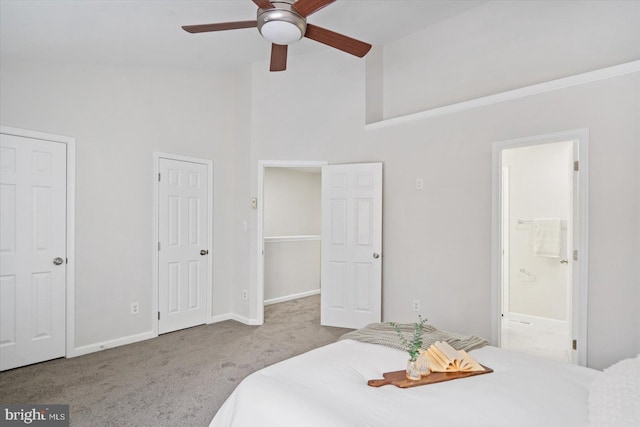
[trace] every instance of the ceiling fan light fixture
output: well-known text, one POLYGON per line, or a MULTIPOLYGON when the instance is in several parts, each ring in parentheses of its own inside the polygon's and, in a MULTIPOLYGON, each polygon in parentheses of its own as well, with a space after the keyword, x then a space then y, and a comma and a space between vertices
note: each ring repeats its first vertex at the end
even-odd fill
POLYGON ((281 45, 288 45, 296 42, 302 38, 306 32, 306 19, 295 12, 288 3, 273 2, 278 4, 278 8, 270 9, 259 9, 257 19, 257 27, 261 35, 270 42, 281 45))
POLYGON ((264 38, 273 43, 281 45, 288 45, 301 39, 304 34, 302 32, 300 28, 296 25, 286 21, 269 21, 264 24, 260 30, 260 32, 264 38))
POLYGON ((270 71, 286 71, 288 49, 288 45, 297 42, 304 37, 317 42, 360 58, 364 57, 373 47, 369 44, 361 41, 316 25, 307 24, 307 17, 336 0, 251 0, 258 7, 256 20, 246 21, 239 21, 183 26, 184 30, 190 33, 204 33, 249 28, 257 28, 262 37, 271 43, 270 71))

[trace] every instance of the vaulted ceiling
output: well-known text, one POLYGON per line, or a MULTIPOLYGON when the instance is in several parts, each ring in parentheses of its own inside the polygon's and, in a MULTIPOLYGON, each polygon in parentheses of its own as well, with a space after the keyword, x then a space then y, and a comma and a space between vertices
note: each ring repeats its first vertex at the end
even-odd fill
MULTIPOLYGON (((189 34, 181 29, 182 25, 249 20, 255 19, 257 6, 250 0, 213 1, 103 0, 0 0, 0 54, 2 59, 116 66, 140 66, 214 69, 228 69, 244 63, 269 60, 270 44, 253 28, 212 33, 189 34)), ((309 22, 376 45, 389 43, 477 6, 483 1, 377 0, 339 0, 309 17, 309 22)), ((295 66, 295 57, 304 53, 331 48, 304 38, 289 48, 290 66, 295 66)), ((336 56, 345 54, 335 50, 336 56)))

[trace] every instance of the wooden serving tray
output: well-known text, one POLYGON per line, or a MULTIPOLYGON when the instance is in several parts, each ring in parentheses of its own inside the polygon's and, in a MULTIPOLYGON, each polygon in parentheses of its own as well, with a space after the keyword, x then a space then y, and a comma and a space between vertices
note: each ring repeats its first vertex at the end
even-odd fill
POLYGON ((394 385, 401 388, 407 388, 424 385, 437 383, 456 379, 485 374, 493 372, 492 369, 482 365, 485 371, 457 372, 431 372, 429 376, 424 376, 419 380, 410 380, 406 378, 406 370, 383 373, 383 379, 377 379, 369 380, 367 384, 373 387, 379 387, 390 384, 394 385))

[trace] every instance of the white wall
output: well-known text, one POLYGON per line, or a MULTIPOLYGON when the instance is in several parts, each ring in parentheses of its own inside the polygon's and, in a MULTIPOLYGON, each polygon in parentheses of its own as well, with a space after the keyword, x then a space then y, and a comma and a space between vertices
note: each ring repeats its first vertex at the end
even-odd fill
MULTIPOLYGON (((0 124, 77 137, 77 343, 83 345, 149 331, 151 316, 144 304, 151 296, 151 152, 163 151, 214 159, 214 315, 232 311, 250 321, 256 318, 256 212, 250 208, 250 198, 257 194, 258 160, 327 160, 333 163, 380 160, 384 162, 383 311, 385 320, 415 321, 410 301, 420 298, 424 314, 440 328, 490 337, 491 146, 492 142, 586 127, 590 130, 591 156, 588 365, 600 368, 640 352, 640 289, 636 267, 640 254, 640 77, 638 73, 374 131, 365 131, 365 62, 328 48, 318 53, 291 57, 286 73, 268 73, 264 62, 230 75, 173 71, 9 63, 0 63, 0 124), (129 315, 130 300, 140 300, 142 315, 129 315), (415 190, 415 178, 424 178, 424 190, 415 190), (249 289, 249 301, 242 301, 241 289, 249 289)), ((637 2, 564 2, 556 9, 509 1, 502 12, 493 1, 383 49, 385 114, 392 116, 640 58, 636 24, 640 19, 637 2), (581 16, 579 26, 569 19, 575 14, 581 16), (514 7, 525 4, 521 17, 514 7)))
POLYGON ((636 198, 640 179, 637 153, 640 148, 639 107, 640 75, 628 76, 539 95, 456 114, 374 132, 367 150, 383 156, 393 145, 394 151, 385 158, 385 206, 394 206, 385 213, 385 284, 393 284, 393 289, 385 288, 385 319, 407 318, 409 301, 412 294, 421 299, 426 314, 442 328, 471 331, 489 337, 490 272, 491 170, 490 151, 492 142, 586 127, 590 129, 590 228, 588 335, 588 365, 603 368, 624 357, 630 357, 640 352, 640 331, 638 319, 640 288, 634 260, 640 259, 639 230, 640 222, 636 198), (413 194, 409 187, 417 175, 426 179, 423 194, 413 194), (394 284, 413 283, 401 291, 394 284), (401 254, 405 255, 399 263, 392 262, 401 254), (389 175, 394 169, 399 171, 395 178, 389 175), (400 190, 398 180, 404 182, 404 191, 400 190), (397 236, 411 236, 408 241, 397 236))
POLYGON ((640 57, 640 32, 638 26, 640 15, 640 1, 518 1, 491 1, 392 44, 384 47, 384 116, 388 118, 462 101, 631 61, 640 57))
MULTIPOLYGON (((221 98, 221 102, 230 103, 234 110, 231 118, 234 122, 233 128, 229 129, 227 143, 233 146, 234 157, 230 166, 234 169, 233 180, 224 184, 233 187, 233 196, 232 205, 219 207, 226 210, 233 205, 233 210, 228 212, 231 217, 226 225, 232 229, 236 238, 233 244, 228 245, 225 250, 233 252, 233 264, 228 267, 233 268, 233 279, 223 286, 229 293, 228 303, 230 303, 233 313, 246 323, 250 323, 250 319, 246 315, 255 295, 250 294, 247 300, 243 300, 243 291, 249 289, 250 280, 250 271, 244 260, 252 253, 250 237, 256 228, 251 218, 255 211, 251 207, 251 198, 256 194, 252 192, 252 184, 255 177, 251 172, 252 131, 251 122, 253 91, 251 83, 251 66, 244 66, 234 74, 234 83, 235 93, 232 99, 221 98)), ((217 204, 224 201, 216 201, 217 204)))
POLYGON ((503 167, 508 167, 509 193, 505 202, 509 207, 508 225, 509 229, 508 261, 509 265, 508 291, 509 299, 509 312, 564 321, 569 320, 567 314, 567 300, 570 281, 570 265, 560 263, 561 259, 569 260, 568 229, 571 225, 572 182, 571 177, 573 170, 573 142, 559 142, 555 143, 508 149, 503 151, 502 156, 503 167), (534 256, 533 249, 533 226, 532 222, 533 218, 558 218, 562 221, 560 258, 534 256), (518 224, 519 219, 529 222, 518 224))
POLYGON ((320 240, 274 241, 265 241, 264 252, 264 300, 269 302, 286 300, 302 296, 307 296, 320 290, 320 259, 321 249, 320 240))
MULTIPOLYGON (((291 58, 286 73, 270 73, 264 63, 254 64, 252 75, 253 99, 251 128, 261 130, 252 134, 252 192, 257 195, 257 180, 258 160, 288 160, 337 161, 362 160, 360 154, 348 160, 349 153, 353 153, 353 144, 363 136, 364 111, 361 107, 364 101, 364 62, 341 52, 328 49, 317 54, 296 56, 295 60, 291 58), (262 114, 270 96, 277 101, 277 110, 287 114, 267 115, 262 114), (309 85, 309 76, 314 76, 313 83, 309 85)), ((251 242, 251 250, 246 267, 251 273, 252 295, 256 293, 257 273, 256 268, 257 238, 254 232, 251 242)), ((253 319, 257 318, 256 303, 254 299, 247 312, 242 314, 253 319)), ((252 215, 252 221, 257 222, 257 215, 252 215)))
POLYGON ((230 296, 230 286, 233 282, 235 228, 227 226, 234 222, 234 190, 229 184, 235 181, 233 141, 241 145, 232 99, 235 82, 231 76, 189 72, 99 67, 66 66, 2 61, 0 77, 0 121, 2 125, 76 137, 77 144, 76 209, 76 347, 82 347, 152 331, 152 229, 153 151, 160 151, 214 160, 214 246, 211 251, 214 259, 213 315, 229 313, 234 309, 230 296), (130 304, 134 301, 140 302, 140 315, 130 315, 130 304))
MULTIPOLYGON (((384 161, 383 278, 383 315, 385 320, 414 321, 411 300, 420 299, 424 314, 439 328, 491 336, 491 147, 493 142, 588 127, 591 147, 589 328, 588 365, 600 368, 640 352, 638 320, 640 293, 634 261, 640 258, 640 228, 638 210, 640 115, 639 105, 640 77, 638 73, 373 131, 364 131, 365 113, 364 63, 332 50, 296 58, 285 74, 269 74, 264 63, 253 66, 252 128, 261 131, 252 135, 252 170, 257 170, 258 159, 328 160, 333 163, 378 160, 384 161), (287 114, 267 118, 259 112, 274 108, 287 114), (415 190, 415 178, 424 179, 424 190, 415 190), (314 75, 314 84, 309 86, 309 75, 314 75)), ((532 49, 509 49, 509 55, 499 55, 487 64, 482 55, 470 55, 463 38, 448 46, 449 52, 439 69, 445 69, 463 57, 468 70, 491 69, 477 79, 472 75, 444 74, 425 79, 431 67, 416 54, 403 56, 404 52, 421 52, 425 46, 439 42, 445 44, 452 33, 464 31, 469 19, 465 15, 442 22, 437 30, 407 38, 396 53, 393 46, 385 46, 385 102, 393 95, 407 100, 408 112, 433 103, 433 98, 419 89, 429 80, 447 89, 463 83, 468 98, 558 77, 543 64, 538 66, 527 61, 532 49), (528 73, 508 72, 522 61, 529 65, 528 73), (399 63, 398 70, 389 65, 394 57, 399 63), (507 73, 510 79, 507 87, 502 84, 507 73)), ((593 45, 607 45, 597 52, 598 65, 640 57, 628 42, 619 51, 618 38, 629 36, 627 24, 631 14, 638 21, 638 13, 623 6, 623 13, 617 14, 617 4, 605 13, 591 14, 587 20, 597 27, 600 17, 617 16, 616 20, 607 24, 610 34, 593 45)), ((513 13, 506 13, 482 30, 488 32, 480 45, 471 36, 468 40, 478 52, 503 51, 516 40, 526 44, 545 37, 536 25, 522 26, 514 37, 503 37, 511 31, 513 13)), ((585 26, 571 29, 571 38, 556 32, 549 52, 563 51, 572 69, 561 67, 561 73, 589 71, 595 59, 574 42, 582 36, 593 42, 585 26)), ((255 237, 248 266, 255 284, 255 237)), ((542 24, 549 16, 540 12, 527 18, 542 24)), ((475 13, 495 11, 493 3, 474 9, 475 13)), ((578 11, 589 6, 585 3, 571 2, 578 11)), ((436 96, 437 104, 451 100, 436 96)), ((251 307, 246 316, 256 316, 251 307)))
POLYGON ((321 176, 319 169, 305 171, 279 167, 265 167, 263 186, 264 192, 264 234, 265 238, 264 253, 264 301, 276 300, 320 290, 320 239, 309 240, 269 239, 269 237, 304 236, 320 235, 321 216, 321 176))
POLYGON ((264 175, 264 237, 281 236, 320 235, 321 175, 317 169, 314 173, 295 170, 290 168, 274 167, 266 167, 264 175))

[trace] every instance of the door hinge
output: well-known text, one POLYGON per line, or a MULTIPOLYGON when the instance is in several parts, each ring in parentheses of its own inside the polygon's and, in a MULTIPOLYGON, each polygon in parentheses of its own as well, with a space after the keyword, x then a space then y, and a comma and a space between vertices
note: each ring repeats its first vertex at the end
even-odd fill
POLYGON ((575 160, 577 161, 574 161, 573 166, 573 170, 575 171, 579 171, 579 161, 575 160))
POLYGON ((161 242, 158 242, 158 251, 162 250, 161 249, 161 242))
POLYGON ((158 182, 162 181, 161 180, 161 173, 158 173, 158 182))
POLYGON ((574 339, 572 342, 572 346, 573 350, 577 350, 577 340, 574 339))
POLYGON ((161 316, 159 311, 158 314, 158 320, 160 320, 160 316, 161 316))
POLYGON ((579 251, 575 250, 573 252, 573 259, 574 261, 578 261, 578 252, 579 251))

